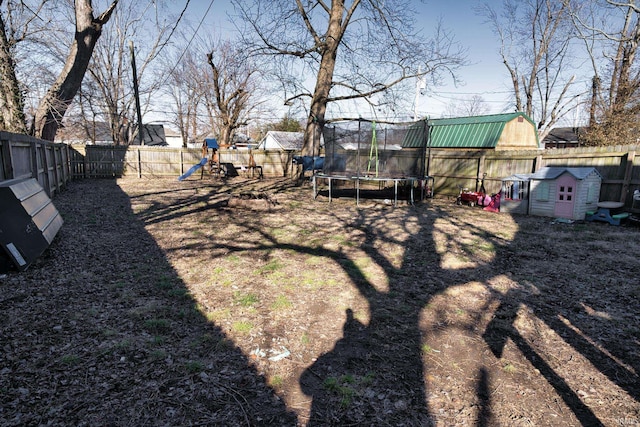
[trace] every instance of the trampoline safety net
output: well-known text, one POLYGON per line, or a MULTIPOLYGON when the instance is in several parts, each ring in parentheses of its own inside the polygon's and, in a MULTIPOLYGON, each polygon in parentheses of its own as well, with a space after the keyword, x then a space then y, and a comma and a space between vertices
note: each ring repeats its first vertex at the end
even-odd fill
POLYGON ((323 133, 325 148, 325 159, 323 173, 330 176, 395 178, 424 177, 426 150, 428 139, 427 125, 425 120, 406 124, 381 124, 371 121, 358 121, 342 122, 324 126, 323 133))

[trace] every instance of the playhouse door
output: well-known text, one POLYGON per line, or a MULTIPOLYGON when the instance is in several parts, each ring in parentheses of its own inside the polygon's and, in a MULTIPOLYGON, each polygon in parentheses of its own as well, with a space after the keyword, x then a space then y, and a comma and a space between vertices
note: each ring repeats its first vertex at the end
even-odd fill
POLYGON ((554 216, 560 218, 573 218, 576 187, 576 182, 575 178, 568 174, 565 174, 557 179, 556 200, 554 212, 554 216))

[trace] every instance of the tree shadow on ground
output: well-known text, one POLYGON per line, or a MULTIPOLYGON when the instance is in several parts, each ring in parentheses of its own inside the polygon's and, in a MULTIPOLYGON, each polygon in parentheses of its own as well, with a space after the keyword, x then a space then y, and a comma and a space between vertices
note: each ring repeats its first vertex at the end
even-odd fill
MULTIPOLYGON (((491 296, 466 327, 471 331, 486 327, 483 337, 496 359, 483 357, 487 364, 501 358, 506 341, 510 340, 541 377, 548 383, 570 411, 567 420, 577 419, 581 425, 604 425, 598 417, 565 376, 548 362, 550 355, 541 353, 515 325, 519 307, 526 306, 550 329, 563 338, 576 354, 587 359, 607 378, 638 400, 638 357, 624 351, 626 339, 637 342, 638 336, 610 336, 610 350, 605 350, 596 342, 601 340, 599 333, 591 336, 587 323, 595 317, 574 309, 568 310, 553 301, 553 289, 541 286, 541 293, 523 292, 524 283, 518 283, 503 295, 489 285, 495 277, 528 268, 519 258, 528 253, 543 253, 548 249, 538 241, 532 245, 526 233, 519 232, 505 240, 498 229, 491 230, 450 215, 448 210, 408 209, 403 222, 410 230, 410 239, 402 243, 406 251, 400 266, 393 265, 386 254, 378 249, 381 242, 393 239, 383 218, 361 211, 350 226, 360 230, 367 237, 361 247, 386 273, 389 289, 376 289, 364 273, 349 261, 341 261, 353 284, 368 301, 370 321, 365 323, 353 319, 353 313, 347 308, 343 336, 331 351, 321 356, 300 378, 301 388, 314 399, 309 425, 392 424, 428 425, 437 422, 438 413, 428 408, 429 396, 434 391, 424 388, 429 366, 424 354, 429 332, 420 327, 420 317, 435 297, 455 287, 474 282, 482 283, 491 296), (454 251, 471 261, 472 266, 448 268, 443 257, 449 251, 454 251), (473 259, 478 244, 491 246, 494 256, 490 259, 473 259), (454 226, 446 232, 435 222, 449 222, 454 226), (462 229, 471 230, 471 235, 463 238, 458 234, 462 229), (493 315, 491 307, 498 305, 493 315), (563 315, 570 321, 561 321, 563 315)), ((475 374, 477 387, 473 405, 477 425, 492 425, 492 379, 488 369, 482 365, 475 374)), ((545 267, 553 270, 541 273, 551 283, 573 293, 569 298, 577 304, 596 304, 590 291, 576 286, 581 279, 574 277, 554 277, 553 261, 545 267)), ((612 310, 617 303, 610 296, 602 306, 612 310)), ((576 246, 572 254, 580 254, 582 247, 576 246)), ((567 255, 558 263, 572 262, 567 255)), ((587 280, 598 280, 596 274, 587 280)), ((593 269, 585 262, 585 270, 593 269)), ((637 314, 635 308, 629 318, 637 314)))
MULTIPOLYGON (((533 405, 539 408, 559 398, 568 410, 560 419, 568 424, 599 425, 604 423, 576 389, 576 381, 559 365, 549 362, 550 354, 516 324, 523 306, 570 347, 570 356, 584 357, 613 383, 637 399, 637 356, 624 350, 623 340, 637 341, 632 330, 627 337, 609 336, 607 341, 587 325, 598 318, 592 312, 598 308, 620 309, 619 295, 594 301, 593 288, 606 288, 606 277, 589 263, 598 259, 583 256, 585 247, 565 243, 586 234, 582 243, 594 235, 577 228, 570 232, 536 219, 503 215, 503 221, 517 221, 517 232, 510 236, 503 235, 498 221, 491 222, 493 228, 477 222, 491 214, 478 211, 469 215, 424 204, 396 211, 403 214, 392 216, 380 211, 359 210, 351 217, 327 214, 326 219, 361 236, 359 247, 384 273, 388 286, 381 289, 349 253, 303 243, 284 242, 269 231, 270 225, 255 216, 228 216, 245 238, 241 243, 214 243, 200 250, 220 251, 228 254, 249 251, 268 254, 275 249, 316 256, 337 264, 347 274, 349 281, 368 302, 368 320, 357 318, 352 308, 346 308, 342 337, 329 352, 323 354, 300 375, 300 388, 313 399, 308 425, 391 424, 430 425, 447 416, 432 407, 437 385, 427 380, 431 370, 428 344, 434 335, 446 335, 447 329, 459 328, 486 342, 471 348, 479 352, 472 376, 472 408, 467 416, 480 425, 494 425, 496 418, 496 386, 506 346, 513 343, 512 353, 518 353, 553 390, 548 402, 538 397, 533 405), (450 313, 435 313, 436 321, 429 326, 422 318, 434 300, 474 281, 485 291, 484 303, 469 313, 468 319, 458 322, 450 320, 450 313), (548 239, 547 229, 543 240, 534 228, 542 225, 554 232, 556 239, 565 241, 563 249, 570 252, 554 258, 556 248, 548 239), (384 242, 403 247, 404 253, 398 262, 383 247, 384 242), (574 266, 583 262, 584 267, 563 278, 561 265, 568 263, 574 266), (504 275, 512 283, 505 293, 492 283, 504 275), (394 238, 398 226, 410 236, 406 241, 394 238), (585 279, 593 282, 589 289, 579 286, 585 279), (467 260, 457 265, 450 262, 450 257, 467 260), (530 274, 542 278, 533 284, 530 274), (574 305, 569 308, 563 306, 568 300, 574 305)), ((174 209, 173 205, 155 208, 145 221, 155 221, 174 209)), ((276 194, 283 189, 277 183, 263 187, 276 194)), ((244 184, 239 183, 233 190, 242 192, 244 184)), ((634 307, 628 314, 631 318, 638 313, 634 307)), ((452 358, 469 356, 450 354, 452 358)))
MULTIPOLYGON (((332 348, 301 369, 299 386, 312 400, 308 425, 425 425, 454 422, 456 411, 477 425, 492 425, 511 416, 499 413, 510 404, 515 411, 522 394, 506 390, 497 393, 498 384, 541 380, 552 392, 547 395, 528 395, 526 411, 542 410, 558 397, 566 410, 553 420, 561 424, 605 425, 595 405, 578 392, 577 379, 563 367, 582 357, 595 368, 586 375, 603 376, 638 401, 638 329, 631 327, 623 335, 605 334, 607 322, 637 319, 639 307, 621 290, 606 294, 608 284, 634 272, 638 261, 622 250, 608 256, 588 246, 596 234, 590 229, 566 229, 533 219, 502 216, 495 222, 483 211, 446 209, 434 203, 381 211, 351 209, 342 214, 322 213, 325 224, 333 224, 357 239, 357 253, 349 251, 349 245, 332 250, 320 242, 293 241, 275 232, 270 219, 288 212, 237 214, 222 203, 231 194, 254 189, 244 180, 217 186, 190 182, 173 191, 169 189, 127 196, 114 181, 73 183, 55 202, 66 224, 46 259, 23 274, 10 275, 2 302, 2 369, 0 373, 1 420, 8 424, 145 425, 294 425, 302 423, 249 361, 246 354, 200 311, 186 285, 166 259, 171 251, 188 250, 207 255, 203 260, 251 251, 258 258, 277 250, 323 258, 326 264, 315 267, 321 275, 329 263, 337 265, 346 275, 345 287, 355 287, 368 305, 366 314, 346 306, 341 337, 332 348), (228 221, 221 226, 235 228, 238 240, 184 240, 161 250, 144 226, 173 227, 191 214, 225 213, 210 221, 228 221), (533 321, 560 338, 567 360, 553 361, 560 353, 545 347, 520 322, 533 321), (468 381, 468 402, 443 404, 447 382, 455 382, 461 370, 468 381), (479 302, 463 313, 442 303, 441 298, 476 292, 479 302), (519 354, 534 376, 514 375, 504 380, 501 365, 519 354), (447 332, 467 332, 473 344, 446 342, 447 332), (362 252, 383 274, 375 278, 356 257, 362 252), (516 234, 503 235, 499 222, 516 220, 516 234), (562 254, 552 241, 577 242, 562 254), (568 276, 562 266, 585 264, 568 276), (614 258, 628 269, 608 270, 614 258), (438 378, 436 370, 452 373, 438 378), (448 351, 440 357, 430 350, 448 351)), ((261 183, 257 191, 284 192, 292 186, 274 181, 261 183)))
MULTIPOLYGON (((53 201, 66 222, 46 255, 27 271, 2 277, 0 361, 0 425, 101 425, 106 426, 149 425, 296 425, 296 418, 252 366, 242 351, 199 311, 189 292, 151 236, 145 231, 143 222, 132 213, 131 201, 114 180, 85 180, 72 183, 53 201)), ((184 205, 167 207, 163 218, 175 218, 178 209, 197 205, 185 200, 184 205)))

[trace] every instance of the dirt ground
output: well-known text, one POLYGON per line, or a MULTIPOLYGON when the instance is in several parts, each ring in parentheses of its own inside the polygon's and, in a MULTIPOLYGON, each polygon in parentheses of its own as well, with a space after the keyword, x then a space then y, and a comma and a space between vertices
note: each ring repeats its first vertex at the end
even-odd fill
POLYGON ((353 198, 313 199, 309 185, 297 186, 288 180, 201 180, 192 178, 182 183, 174 179, 139 180, 135 179, 74 181, 53 200, 65 223, 47 252, 25 271, 0 274, 0 425, 7 426, 332 426, 631 426, 640 424, 640 229, 599 223, 556 223, 552 219, 487 212, 438 197, 412 206, 403 201, 395 208, 387 200, 363 199, 358 209, 353 198))

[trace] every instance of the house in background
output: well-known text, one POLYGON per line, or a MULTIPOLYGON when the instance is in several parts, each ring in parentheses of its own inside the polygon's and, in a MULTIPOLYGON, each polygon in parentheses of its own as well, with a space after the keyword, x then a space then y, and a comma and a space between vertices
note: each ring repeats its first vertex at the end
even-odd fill
POLYGON ((164 127, 165 137, 166 144, 170 147, 179 148, 183 148, 183 140, 182 136, 179 132, 167 127, 164 127))
POLYGON ((456 118, 430 119, 428 122, 431 130, 429 147, 433 148, 517 150, 540 149, 540 145, 536 126, 532 119, 522 112, 513 113, 462 117, 456 118))
MULTIPOLYGON (((58 129, 55 139, 55 142, 71 144, 103 145, 113 145, 114 143, 108 122, 97 122, 77 123, 66 124, 58 129)), ((144 135, 143 145, 154 146, 168 146, 163 124, 148 124, 144 126, 144 135)), ((130 140, 130 145, 141 145, 136 130, 130 140)))
POLYGON ((289 151, 299 151, 302 149, 304 140, 304 133, 302 132, 269 131, 258 144, 256 148, 266 150, 289 151))
POLYGON ((543 139, 542 144, 545 149, 549 149, 558 148, 558 149, 576 147, 580 146, 580 142, 581 136, 584 132, 584 128, 580 127, 557 127, 552 129, 548 135, 543 139))
POLYGON ((56 143, 76 144, 99 145, 113 145, 113 140, 110 129, 109 124, 105 122, 99 122, 78 123, 66 123, 57 130, 55 138, 56 143))
MULTIPOLYGON (((147 124, 143 126, 144 130, 143 135, 143 145, 148 146, 169 146, 166 140, 164 126, 161 124, 147 124)), ((140 141, 138 135, 137 128, 134 133, 130 142, 130 145, 140 145, 140 141)))

